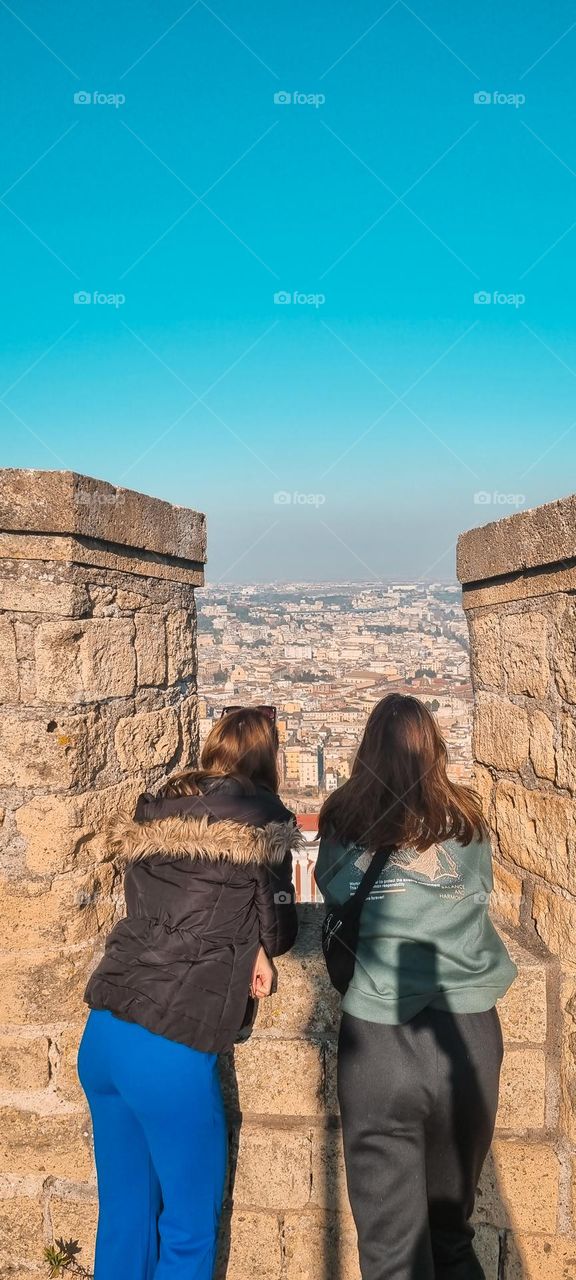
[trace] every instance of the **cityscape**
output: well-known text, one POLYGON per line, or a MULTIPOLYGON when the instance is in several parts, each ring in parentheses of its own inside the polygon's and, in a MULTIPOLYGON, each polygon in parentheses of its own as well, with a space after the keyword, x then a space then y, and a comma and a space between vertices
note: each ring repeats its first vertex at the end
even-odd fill
POLYGON ((277 707, 281 795, 295 813, 306 840, 306 850, 295 858, 296 897, 303 902, 318 899, 312 873, 317 851, 317 816, 325 797, 347 779, 366 719, 375 703, 391 690, 421 697, 434 713, 448 746, 451 778, 467 782, 471 774, 472 687, 470 682, 467 627, 460 603, 460 586, 452 583, 322 583, 299 582, 206 587, 198 598, 198 651, 202 683, 199 689, 200 739, 202 743, 225 706, 271 704, 277 707))

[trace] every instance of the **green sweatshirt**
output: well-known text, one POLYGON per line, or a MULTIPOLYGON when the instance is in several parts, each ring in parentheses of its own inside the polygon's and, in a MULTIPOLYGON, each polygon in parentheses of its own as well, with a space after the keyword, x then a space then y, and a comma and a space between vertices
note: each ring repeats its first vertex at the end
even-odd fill
MULTIPOLYGON (((493 884, 490 841, 486 838, 463 847, 452 840, 433 846, 424 853, 403 849, 392 855, 362 909, 355 973, 341 1005, 345 1013, 370 1021, 397 1025, 413 1018, 425 1005, 462 1014, 489 1010, 514 981, 517 971, 488 914, 489 897, 493 884)), ((334 840, 322 838, 315 874, 318 885, 328 904, 342 904, 355 891, 372 855, 359 845, 342 846, 334 840)))

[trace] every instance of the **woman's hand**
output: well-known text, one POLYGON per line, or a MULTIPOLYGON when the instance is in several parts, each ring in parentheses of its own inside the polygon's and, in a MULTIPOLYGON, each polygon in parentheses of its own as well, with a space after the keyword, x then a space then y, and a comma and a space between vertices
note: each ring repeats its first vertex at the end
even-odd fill
POLYGON ((260 945, 256 958, 252 974, 251 993, 254 997, 258 999, 269 996, 275 988, 275 983, 277 975, 274 966, 268 957, 263 947, 260 945))

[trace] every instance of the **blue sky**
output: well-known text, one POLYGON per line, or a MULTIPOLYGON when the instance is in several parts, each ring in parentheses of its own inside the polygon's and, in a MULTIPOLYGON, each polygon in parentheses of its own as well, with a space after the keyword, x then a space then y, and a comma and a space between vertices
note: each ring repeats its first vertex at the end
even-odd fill
POLYGON ((0 0, 5 138, 2 162, 2 278, 0 400, 3 466, 68 467, 208 512, 211 581, 454 576, 454 541, 461 530, 571 492, 576 441, 574 258, 576 238, 575 15, 567 0, 547 9, 535 0, 467 5, 419 0, 269 4, 228 0, 103 3, 93 7, 0 0), (83 290, 91 303, 73 302, 83 290))

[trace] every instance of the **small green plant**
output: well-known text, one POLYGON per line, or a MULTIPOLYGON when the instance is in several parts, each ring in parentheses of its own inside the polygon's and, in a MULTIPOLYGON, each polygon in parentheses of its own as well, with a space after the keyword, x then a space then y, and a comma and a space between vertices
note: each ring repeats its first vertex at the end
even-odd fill
POLYGON ((49 1269, 48 1275, 52 1278, 68 1275, 80 1277, 84 1280, 93 1280, 93 1273, 86 1269, 78 1259, 81 1249, 77 1240, 66 1241, 58 1238, 53 1245, 46 1247, 44 1254, 45 1261, 49 1269))

